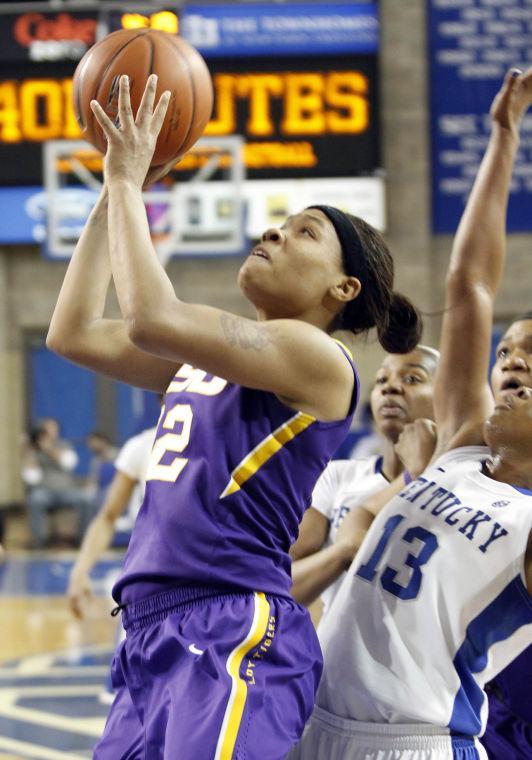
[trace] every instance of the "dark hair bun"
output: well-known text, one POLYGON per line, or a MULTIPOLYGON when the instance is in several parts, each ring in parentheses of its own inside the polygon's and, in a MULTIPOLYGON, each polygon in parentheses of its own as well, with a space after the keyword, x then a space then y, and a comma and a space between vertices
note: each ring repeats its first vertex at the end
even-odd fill
POLYGON ((388 312, 388 318, 384 324, 377 327, 379 341, 386 352, 402 354, 407 353, 415 349, 421 338, 423 327, 423 321, 420 313, 410 300, 405 296, 394 291, 388 312))

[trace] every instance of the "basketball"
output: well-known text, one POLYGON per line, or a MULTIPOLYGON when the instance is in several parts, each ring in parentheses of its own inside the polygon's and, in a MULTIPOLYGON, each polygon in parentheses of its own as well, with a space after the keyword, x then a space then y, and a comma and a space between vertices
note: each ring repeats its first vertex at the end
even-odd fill
POLYGON ((158 78, 155 103, 166 89, 171 93, 169 105, 153 156, 152 166, 159 166, 179 157, 188 151, 202 134, 211 115, 213 102, 213 88, 209 71, 201 55, 181 37, 166 32, 150 29, 132 29, 113 32, 92 46, 78 63, 73 80, 73 95, 75 115, 85 139, 104 154, 106 150, 106 138, 90 107, 91 100, 96 99, 114 122, 118 116, 118 96, 120 75, 129 75, 131 106, 136 115, 149 74, 156 74, 158 78))

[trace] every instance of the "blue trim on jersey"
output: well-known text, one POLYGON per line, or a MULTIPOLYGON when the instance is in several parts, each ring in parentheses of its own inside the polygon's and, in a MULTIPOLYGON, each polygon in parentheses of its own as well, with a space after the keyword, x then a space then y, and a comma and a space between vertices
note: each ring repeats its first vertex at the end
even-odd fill
POLYGON ((465 639, 454 659, 453 664, 460 679, 461 685, 456 695, 452 714, 448 726, 450 730, 464 735, 474 736, 479 734, 482 728, 481 711, 485 697, 485 691, 475 681, 473 674, 482 672, 486 668, 489 648, 498 642, 507 639, 521 627, 532 622, 532 602, 523 584, 521 577, 517 575, 494 600, 471 621, 467 628, 465 639))
POLYGON ((451 737, 451 744, 453 760, 480 760, 480 755, 473 739, 467 737, 463 737, 451 737))
POLYGON ((532 496, 532 490, 516 486, 512 486, 514 489, 523 494, 528 496, 532 496))
POLYGON ((378 456, 375 463, 375 468, 374 470, 375 474, 382 474, 383 458, 383 456, 378 456))

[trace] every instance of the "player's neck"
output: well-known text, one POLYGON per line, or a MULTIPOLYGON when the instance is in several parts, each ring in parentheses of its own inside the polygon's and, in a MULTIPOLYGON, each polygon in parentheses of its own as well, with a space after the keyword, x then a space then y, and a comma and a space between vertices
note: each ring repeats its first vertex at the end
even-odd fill
POLYGON ((486 475, 497 481, 528 490, 532 490, 532 474, 530 470, 530 463, 523 459, 522 461, 510 459, 510 458, 497 453, 492 455, 486 460, 484 469, 486 475))

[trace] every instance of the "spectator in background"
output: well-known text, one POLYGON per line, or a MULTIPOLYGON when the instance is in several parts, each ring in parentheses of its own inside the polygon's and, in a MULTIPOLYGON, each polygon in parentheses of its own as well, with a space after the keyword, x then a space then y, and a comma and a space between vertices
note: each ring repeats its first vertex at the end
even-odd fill
POLYGON ((71 507, 77 514, 77 536, 80 541, 89 521, 92 501, 89 495, 76 485, 73 473, 78 461, 77 454, 70 444, 60 439, 58 422, 53 418, 42 418, 30 432, 24 447, 22 466, 22 478, 27 488, 27 503, 32 548, 43 548, 48 540, 48 530, 47 519, 48 513, 58 508, 71 507))
POLYGON ((97 431, 92 431, 86 437, 85 442, 87 447, 91 453, 91 459, 86 484, 86 488, 93 500, 93 510, 92 514, 95 514, 101 506, 106 494, 115 474, 114 461, 118 452, 117 448, 112 444, 108 436, 101 432, 97 431))

